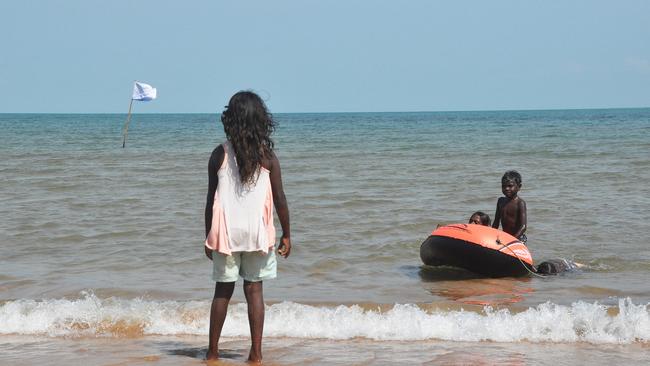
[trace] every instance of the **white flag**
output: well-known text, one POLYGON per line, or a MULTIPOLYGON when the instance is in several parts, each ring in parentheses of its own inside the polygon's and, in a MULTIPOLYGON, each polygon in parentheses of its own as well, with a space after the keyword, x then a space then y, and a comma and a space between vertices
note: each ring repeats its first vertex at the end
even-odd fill
POLYGON ((138 101, 150 101, 157 98, 157 90, 150 85, 136 81, 134 84, 132 99, 138 101))

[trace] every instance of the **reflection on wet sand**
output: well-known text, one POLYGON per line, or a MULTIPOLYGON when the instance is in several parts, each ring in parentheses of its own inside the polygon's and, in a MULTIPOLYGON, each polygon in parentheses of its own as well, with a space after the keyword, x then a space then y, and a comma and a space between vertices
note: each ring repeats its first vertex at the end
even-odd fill
POLYGON ((465 304, 489 306, 495 306, 513 304, 524 300, 524 295, 533 292, 533 288, 527 285, 530 281, 530 277, 516 278, 486 278, 468 271, 458 268, 441 266, 441 267, 422 266, 418 273, 426 290, 435 295, 465 304))
POLYGON ((521 353, 516 352, 504 353, 503 355, 470 353, 463 351, 453 351, 437 357, 429 363, 424 365, 464 365, 487 366, 495 365, 506 366, 518 366, 527 364, 525 356, 521 353))

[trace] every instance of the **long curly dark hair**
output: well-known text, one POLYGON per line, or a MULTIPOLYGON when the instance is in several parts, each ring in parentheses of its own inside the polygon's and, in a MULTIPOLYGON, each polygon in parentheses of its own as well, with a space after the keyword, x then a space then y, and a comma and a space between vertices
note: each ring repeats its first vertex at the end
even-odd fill
POLYGON ((231 97, 228 105, 222 114, 221 118, 226 136, 233 146, 240 176, 241 183, 245 185, 254 184, 262 159, 269 157, 273 150, 274 144, 270 136, 275 131, 276 125, 271 113, 267 109, 263 101, 256 93, 249 91, 240 91, 231 97))

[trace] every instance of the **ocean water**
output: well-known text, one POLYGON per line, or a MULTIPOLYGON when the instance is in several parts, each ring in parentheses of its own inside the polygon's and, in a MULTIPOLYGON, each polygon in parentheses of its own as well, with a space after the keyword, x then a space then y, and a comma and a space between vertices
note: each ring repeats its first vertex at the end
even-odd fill
MULTIPOLYGON (((650 109, 609 109, 601 110, 400 113, 278 114, 275 140, 291 214, 293 253, 287 260, 280 259, 278 279, 264 282, 267 307, 264 342, 266 363, 273 364, 577 364, 647 364, 650 360, 650 240, 650 109), (523 174, 522 198, 528 203, 528 244, 535 262, 562 257, 586 264, 583 271, 544 278, 482 278, 460 269, 423 267, 419 257, 419 245, 438 224, 466 222, 472 212, 482 210, 493 216, 502 174, 512 168, 523 174)), ((217 114, 133 115, 126 148, 121 147, 121 130, 126 115, 0 114, 0 363, 95 364, 201 364, 206 349, 210 301, 212 296, 211 263, 203 254, 204 220, 208 155, 225 138, 217 114)), ((238 283, 222 335, 225 364, 242 364, 248 353, 248 327, 242 289, 238 283)))

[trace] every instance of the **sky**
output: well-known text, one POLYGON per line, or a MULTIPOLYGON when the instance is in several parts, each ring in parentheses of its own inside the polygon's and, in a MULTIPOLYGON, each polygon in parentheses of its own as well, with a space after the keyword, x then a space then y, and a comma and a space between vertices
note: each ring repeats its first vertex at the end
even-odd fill
POLYGON ((650 1, 493 0, 489 1, 383 0, 199 0, 177 1, 153 0, 0 0, 0 113, 127 113, 134 79, 148 83, 159 89, 157 101, 134 103, 136 113, 219 113, 231 95, 240 90, 258 91, 273 113, 312 112, 446 111, 650 107, 650 1))

